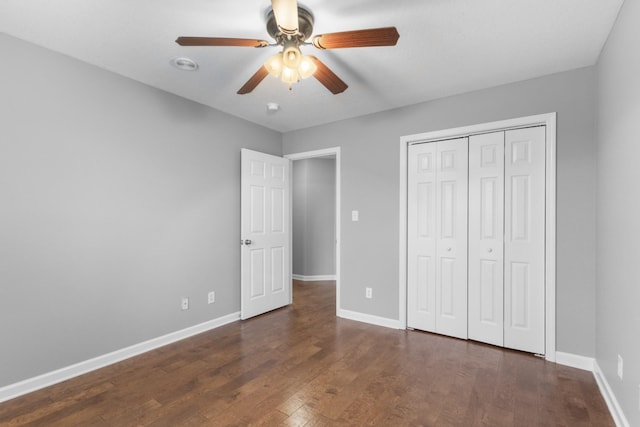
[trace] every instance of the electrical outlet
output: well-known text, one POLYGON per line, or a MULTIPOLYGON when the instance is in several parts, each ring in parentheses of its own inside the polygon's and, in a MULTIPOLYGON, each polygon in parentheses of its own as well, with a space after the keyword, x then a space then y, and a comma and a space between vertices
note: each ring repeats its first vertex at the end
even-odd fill
POLYGON ((212 291, 208 293, 208 301, 207 299, 208 304, 213 304, 215 301, 215 293, 216 292, 212 291))
POLYGON ((368 287, 366 289, 365 297, 368 299, 372 299, 372 288, 368 287))
POLYGON ((357 210, 353 210, 352 213, 352 221, 356 222, 359 221, 359 211, 357 210))
POLYGON ((618 354, 617 373, 618 377, 621 379, 623 379, 623 359, 620 354, 619 356, 618 354))
POLYGON ((183 297, 181 301, 181 309, 184 310, 188 310, 189 308, 189 298, 187 297, 183 297))

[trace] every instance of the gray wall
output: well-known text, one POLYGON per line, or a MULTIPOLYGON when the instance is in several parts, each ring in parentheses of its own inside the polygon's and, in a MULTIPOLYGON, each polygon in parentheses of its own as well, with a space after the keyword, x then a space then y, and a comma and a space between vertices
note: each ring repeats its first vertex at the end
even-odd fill
POLYGON ((550 112, 558 112, 557 150, 557 350, 587 356, 595 356, 595 216, 596 154, 594 129, 595 107, 595 69, 587 68, 465 94, 284 134, 283 150, 286 154, 336 146, 341 146, 342 223, 341 276, 341 308, 398 320, 399 170, 399 138, 405 135, 550 112), (360 210, 360 222, 350 222, 351 210, 360 210), (366 300, 364 287, 373 287, 374 300, 366 300))
POLYGON ((292 216, 293 226, 293 274, 305 276, 314 276, 335 275, 335 159, 313 158, 293 161, 293 180, 292 184, 293 202, 292 216))
POLYGON ((598 66, 598 126, 597 249, 597 361, 632 426, 640 426, 640 412, 638 406, 640 375, 640 277, 638 273, 638 264, 640 253, 640 171, 637 160, 640 156, 639 132, 640 116, 640 50, 638 46, 640 39, 640 1, 625 1, 613 30, 603 51, 598 66), (624 362, 623 381, 617 377, 617 354, 622 355, 624 362))
POLYGON ((9 37, 0 34, 0 50, 7 59, 0 68, 0 195, 0 387, 234 312, 240 309, 239 205, 240 147, 281 155, 281 134, 9 37), (191 297, 191 310, 180 311, 180 297, 191 297), (206 305, 207 291, 216 290, 216 304, 206 305))

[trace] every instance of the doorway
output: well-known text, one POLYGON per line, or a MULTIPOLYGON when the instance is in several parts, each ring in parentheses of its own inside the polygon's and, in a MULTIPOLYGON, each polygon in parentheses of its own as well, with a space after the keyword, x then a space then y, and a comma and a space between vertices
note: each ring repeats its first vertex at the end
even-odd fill
POLYGON ((291 215, 292 279, 312 281, 335 280, 336 294, 336 315, 340 309, 340 147, 290 154, 283 157, 292 161, 291 174, 292 189, 291 194, 291 215), (327 186, 325 182, 317 182, 318 178, 333 181, 333 185, 327 186), (316 198, 306 190, 316 193, 316 198), (327 222, 327 214, 331 217, 327 222))

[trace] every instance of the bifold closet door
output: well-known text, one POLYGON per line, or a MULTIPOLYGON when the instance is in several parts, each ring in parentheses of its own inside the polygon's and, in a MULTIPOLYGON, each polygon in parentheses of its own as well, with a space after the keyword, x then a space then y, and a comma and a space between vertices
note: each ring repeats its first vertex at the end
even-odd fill
POLYGON ((468 137, 409 146, 408 191, 408 326, 414 328, 467 339, 467 198, 468 176, 468 137))
POLYGON ((505 131, 505 224, 504 313, 505 319, 504 346, 533 353, 545 354, 545 174, 545 126, 505 131))
POLYGON ((503 298, 504 281, 503 277, 504 265, 504 131, 486 134, 470 136, 469 141, 469 259, 468 308, 468 338, 500 346, 504 346, 504 309, 503 298))
POLYGON ((544 276, 545 202, 545 127, 534 127, 470 136, 469 144, 469 338, 488 343, 533 353, 544 354, 545 284, 544 276))
POLYGON ((436 151, 436 143, 425 143, 408 146, 408 199, 407 222, 408 226, 407 293, 407 323, 409 327, 422 330, 436 332, 436 304, 435 300, 436 272, 436 151))

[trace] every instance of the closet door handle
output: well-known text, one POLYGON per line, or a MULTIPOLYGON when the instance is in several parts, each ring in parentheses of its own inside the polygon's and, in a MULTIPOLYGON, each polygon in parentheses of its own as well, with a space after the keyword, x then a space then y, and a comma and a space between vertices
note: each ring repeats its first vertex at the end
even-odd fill
POLYGON ((492 253, 493 251, 492 247, 491 249, 490 247, 488 250, 489 253, 492 253))

